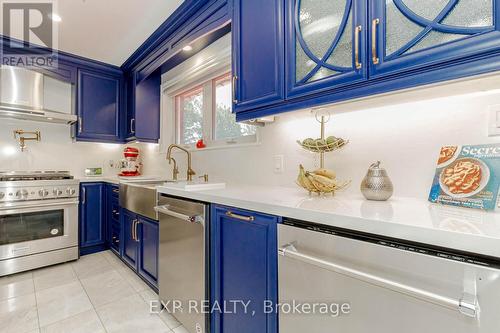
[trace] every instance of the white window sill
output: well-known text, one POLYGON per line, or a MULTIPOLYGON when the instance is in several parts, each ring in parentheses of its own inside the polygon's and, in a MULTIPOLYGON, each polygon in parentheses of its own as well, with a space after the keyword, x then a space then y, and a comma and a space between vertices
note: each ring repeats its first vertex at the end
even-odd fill
MULTIPOLYGON (((261 145, 261 142, 254 142, 250 143, 239 143, 222 145, 210 146, 205 147, 207 148, 202 148, 200 149, 189 146, 185 146, 181 145, 182 147, 186 149, 190 152, 198 152, 209 151, 218 150, 235 149, 239 148, 256 147, 261 145)), ((180 151, 176 150, 173 152, 177 153, 180 151)))

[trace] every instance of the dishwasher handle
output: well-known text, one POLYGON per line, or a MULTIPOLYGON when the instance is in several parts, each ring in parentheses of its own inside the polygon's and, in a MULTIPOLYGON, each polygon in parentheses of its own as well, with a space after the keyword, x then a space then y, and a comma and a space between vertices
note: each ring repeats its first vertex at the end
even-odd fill
POLYGON ((475 295, 464 294, 461 299, 454 299, 414 287, 410 286, 365 272, 336 263, 327 261, 323 259, 299 252, 296 247, 296 241, 278 249, 278 254, 282 256, 286 257, 306 263, 340 274, 371 284, 397 292, 453 310, 457 310, 463 315, 474 318, 478 317, 479 309, 477 298, 475 295))
POLYGON ((169 205, 165 205, 161 206, 157 206, 153 208, 157 213, 166 215, 180 219, 186 222, 201 224, 204 224, 204 220, 203 216, 197 215, 187 215, 177 212, 174 211, 169 208, 169 205))

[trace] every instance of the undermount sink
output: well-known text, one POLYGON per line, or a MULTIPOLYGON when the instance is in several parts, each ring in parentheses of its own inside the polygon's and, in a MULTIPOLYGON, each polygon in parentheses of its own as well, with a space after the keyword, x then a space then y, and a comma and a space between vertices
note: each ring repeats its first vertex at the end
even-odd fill
POLYGON ((226 187, 226 183, 220 182, 195 182, 179 181, 177 182, 166 182, 162 185, 166 188, 176 189, 188 191, 197 191, 208 190, 223 189, 226 187))

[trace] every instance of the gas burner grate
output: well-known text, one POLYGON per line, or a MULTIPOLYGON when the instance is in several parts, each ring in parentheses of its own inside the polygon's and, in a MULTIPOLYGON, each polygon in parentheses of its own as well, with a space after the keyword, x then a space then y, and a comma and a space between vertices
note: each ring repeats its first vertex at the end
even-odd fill
POLYGON ((69 171, 54 171, 18 171, 0 172, 0 181, 8 182, 21 181, 26 181, 49 180, 67 180, 74 179, 74 177, 70 175, 69 171))

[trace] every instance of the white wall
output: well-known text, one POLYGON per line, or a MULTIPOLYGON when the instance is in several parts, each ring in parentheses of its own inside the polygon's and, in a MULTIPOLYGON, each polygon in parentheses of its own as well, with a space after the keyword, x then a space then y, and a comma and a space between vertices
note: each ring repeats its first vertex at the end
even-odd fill
MULTIPOLYGON (((500 142, 500 137, 488 137, 488 105, 500 104, 500 91, 489 90, 500 82, 496 79, 487 81, 482 80, 431 88, 338 105, 331 108, 333 115, 325 133, 348 139, 351 143, 341 151, 326 155, 326 166, 337 171, 339 179, 352 180, 352 184, 346 193, 358 193, 360 183, 371 163, 378 160, 382 161, 394 183, 396 195, 427 198, 434 173, 440 147, 447 144, 479 144, 500 142), (473 94, 444 97, 438 96, 474 90, 479 91, 473 94)), ((294 141, 310 137, 319 137, 319 127, 310 110, 281 114, 275 123, 262 128, 262 142, 260 146, 219 150, 196 151, 193 158, 194 168, 198 175, 209 173, 212 179, 221 179, 231 182, 287 186, 293 186, 300 162, 311 170, 319 166, 316 155, 303 151, 294 141), (273 174, 273 155, 285 155, 285 170, 283 174, 273 174)), ((158 147, 144 147, 146 154, 144 161, 148 173, 170 173, 170 169, 165 160, 165 155, 154 152, 158 147)), ((185 164, 181 162, 181 176, 185 171, 185 164)), ((176 157, 178 161, 185 159, 179 153, 176 157)))
MULTIPOLYGON (((344 150, 326 155, 326 166, 336 170, 339 178, 354 181, 346 193, 358 193, 359 185, 369 165, 376 160, 382 161, 394 183, 397 195, 426 198, 433 176, 439 148, 447 144, 476 144, 500 142, 500 137, 487 137, 488 105, 500 104, 500 91, 491 89, 500 86, 500 79, 482 80, 425 89, 339 105, 332 107, 333 117, 327 128, 327 135, 336 135, 351 141, 344 150), (460 96, 438 97, 444 94, 449 95, 450 91, 460 96), (462 95, 463 91, 476 93, 462 95)), ((281 114, 275 123, 267 126, 260 131, 262 141, 259 146, 218 150, 197 151, 193 153, 194 168, 198 175, 208 173, 212 179, 221 179, 231 183, 247 183, 286 186, 294 186, 299 162, 311 169, 317 167, 318 161, 314 154, 303 151, 294 141, 305 138, 319 136, 319 125, 309 110, 281 114), (285 156, 285 170, 283 174, 273 174, 273 156, 279 154, 285 156)), ((106 175, 115 175, 116 171, 106 167, 108 159, 119 160, 124 146, 110 144, 72 143, 69 126, 0 119, 0 170, 67 169, 77 176, 82 176, 85 167, 104 166, 106 175), (42 130, 42 142, 28 142, 28 151, 21 153, 11 131, 18 128, 28 130, 42 130)), ((159 153, 159 145, 149 144, 131 144, 141 148, 145 175, 171 175, 171 169, 166 161, 164 152, 159 153)), ((175 155, 181 166, 181 177, 185 171, 185 157, 179 153, 175 155)))
POLYGON ((106 166, 109 159, 116 160, 121 159, 122 145, 90 143, 73 143, 71 138, 70 127, 65 125, 42 123, 27 121, 0 119, 0 171, 23 170, 57 170, 70 171, 74 175, 78 177, 83 176, 85 167, 104 167, 107 174, 114 174, 115 172, 106 166), (16 129, 22 129, 28 131, 40 130, 42 139, 41 142, 28 141, 26 152, 20 152, 18 141, 14 139, 13 132, 16 129))

